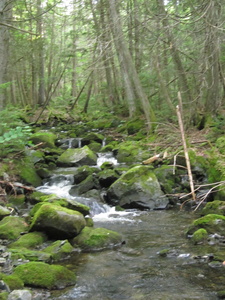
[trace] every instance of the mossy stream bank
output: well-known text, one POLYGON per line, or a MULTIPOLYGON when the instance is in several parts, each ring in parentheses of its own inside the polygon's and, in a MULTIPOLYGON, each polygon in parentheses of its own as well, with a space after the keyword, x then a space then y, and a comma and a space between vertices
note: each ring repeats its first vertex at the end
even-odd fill
MULTIPOLYGON (((1 166, 2 189, 7 193, 2 197, 0 229, 0 237, 4 245, 2 249, 5 259, 2 263, 2 279, 11 290, 26 288, 30 286, 51 289, 75 285, 76 280, 74 264, 79 264, 80 257, 84 257, 83 252, 103 251, 113 251, 108 249, 123 249, 125 243, 129 243, 129 236, 123 236, 120 229, 114 231, 108 228, 108 222, 102 227, 93 221, 93 213, 88 201, 80 203, 74 199, 92 199, 100 205, 116 205, 118 211, 126 211, 132 209, 139 211, 155 209, 176 209, 181 206, 191 214, 196 205, 193 201, 189 201, 189 197, 180 197, 190 193, 184 157, 181 151, 175 153, 171 150, 153 148, 148 138, 132 133, 132 136, 122 134, 118 136, 109 131, 101 133, 82 131, 79 125, 79 136, 74 137, 74 132, 57 128, 48 132, 40 131, 30 139, 40 147, 25 150, 19 160, 2 161, 1 166), (70 257, 73 265, 63 271, 65 278, 60 274, 60 267, 52 276, 49 282, 43 278, 43 282, 22 275, 23 268, 34 268, 30 262, 41 263, 46 267, 54 265, 69 258, 70 257), (71 187, 69 191, 70 198, 57 195, 47 195, 32 191, 32 187, 38 187, 43 181, 51 184, 51 180, 56 180, 58 185, 66 177, 71 187), (107 160, 98 167, 98 158, 109 153, 113 154, 116 163, 107 160), (155 157, 156 153, 160 153, 151 164, 146 164, 149 158, 155 157), (21 183, 11 181, 12 176, 21 183), (11 276, 16 278, 12 285, 11 276)), ((195 183, 203 186, 197 190, 198 203, 202 200, 202 204, 194 216, 197 220, 186 229, 179 232, 188 238, 185 243, 193 245, 196 249, 196 253, 201 249, 201 257, 206 256, 218 269, 222 268, 225 257, 223 248, 224 242, 224 197, 222 191, 215 194, 209 193, 208 184, 218 177, 218 181, 222 179, 222 171, 212 167, 213 157, 209 159, 192 149, 190 155, 195 183)), ((169 256, 174 247, 162 248, 162 256, 169 256)), ((212 291, 219 292, 218 285, 212 291)), ((6 296, 9 290, 2 294, 2 298, 6 296)), ((154 211, 150 216, 154 218, 154 211)), ((222 285, 220 290, 225 290, 222 285)), ((135 252, 135 244, 132 248, 135 252)))

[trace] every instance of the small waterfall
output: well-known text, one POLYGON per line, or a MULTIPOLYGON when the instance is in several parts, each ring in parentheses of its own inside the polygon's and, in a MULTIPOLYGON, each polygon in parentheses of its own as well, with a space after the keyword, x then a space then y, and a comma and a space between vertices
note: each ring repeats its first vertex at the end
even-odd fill
POLYGON ((112 152, 108 152, 106 153, 98 153, 97 166, 100 167, 104 162, 108 162, 114 164, 112 165, 117 165, 118 163, 117 159, 113 156, 112 152))
POLYGON ((106 145, 106 139, 105 137, 102 141, 102 147, 105 147, 106 145))

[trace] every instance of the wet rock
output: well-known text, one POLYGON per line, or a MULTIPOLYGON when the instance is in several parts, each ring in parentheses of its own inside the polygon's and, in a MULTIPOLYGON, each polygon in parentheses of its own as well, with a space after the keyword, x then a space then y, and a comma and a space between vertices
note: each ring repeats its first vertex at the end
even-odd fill
POLYGON ((187 231, 187 234, 192 234, 196 231, 201 228, 204 228, 210 234, 216 233, 221 234, 223 234, 225 229, 225 216, 214 214, 209 214, 207 215, 195 220, 189 227, 187 231))
POLYGON ((83 251, 97 251, 105 249, 114 247, 122 244, 123 240, 121 235, 119 233, 103 228, 97 228, 85 227, 79 235, 73 239, 72 244, 75 245, 79 246, 83 251))
POLYGON ((84 147, 76 149, 68 149, 58 158, 57 163, 58 166, 67 167, 77 166, 88 165, 95 165, 97 161, 97 157, 92 150, 90 150, 88 146, 84 146, 84 147))
POLYGON ((161 190, 159 183, 156 177, 151 168, 144 166, 137 166, 130 169, 111 185, 107 193, 107 201, 109 204, 118 205, 125 208, 153 209, 165 209, 168 204, 168 200, 161 190))
POLYGON ((43 204, 37 211, 34 216, 30 227, 30 231, 43 231, 49 236, 55 239, 59 239, 72 238, 79 234, 86 224, 86 222, 83 215, 79 212, 51 204, 43 204))
POLYGON ((56 241, 44 249, 42 250, 50 254, 53 261, 60 261, 69 257, 69 256, 74 250, 74 249, 68 241, 69 240, 60 240, 56 241))
POLYGON ((0 220, 1 220, 5 217, 10 215, 11 211, 5 207, 0 205, 0 220))
POLYGON ((32 295, 30 291, 26 290, 15 290, 11 292, 8 297, 8 300, 30 300, 32 299, 32 295))

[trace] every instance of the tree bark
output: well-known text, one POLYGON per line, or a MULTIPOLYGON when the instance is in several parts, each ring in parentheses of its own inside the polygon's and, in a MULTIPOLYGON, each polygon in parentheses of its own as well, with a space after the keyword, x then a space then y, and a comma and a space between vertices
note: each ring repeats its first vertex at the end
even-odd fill
MULTIPOLYGON (((9 49, 9 28, 6 26, 0 25, 0 110, 2 110, 6 104, 6 91, 4 85, 8 81, 7 76, 7 70, 9 55, 8 57, 9 49)), ((1 0, 0 3, 0 23, 8 23, 8 20, 11 15, 11 1, 9 0, 1 0)))

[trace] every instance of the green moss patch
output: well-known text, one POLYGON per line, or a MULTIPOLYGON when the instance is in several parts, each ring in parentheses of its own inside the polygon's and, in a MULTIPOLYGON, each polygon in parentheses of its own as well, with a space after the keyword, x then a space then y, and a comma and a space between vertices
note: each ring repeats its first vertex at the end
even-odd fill
POLYGON ((65 241, 58 240, 60 241, 56 241, 49 246, 44 249, 43 251, 49 253, 54 261, 58 261, 64 259, 68 257, 68 255, 72 253, 74 249, 68 241, 69 240, 63 240, 65 241))
POLYGON ((23 289, 24 285, 23 281, 16 275, 14 274, 10 275, 6 275, 2 273, 0 273, 0 279, 2 280, 9 286, 10 290, 21 289, 23 289))
POLYGON ((30 262, 25 264, 17 266, 14 271, 14 274, 18 276, 23 281, 26 286, 38 287, 42 288, 53 289, 65 288, 67 286, 74 285, 76 281, 76 275, 71 271, 65 267, 56 265, 50 265, 45 263, 39 262, 30 262))
POLYGON ((203 228, 201 228, 194 232, 193 237, 192 235, 191 239, 194 244, 197 244, 202 243, 206 241, 208 236, 208 232, 203 228))
POLYGON ((36 132, 38 133, 34 133, 30 138, 31 141, 35 144, 43 143, 43 147, 55 148, 55 142, 57 138, 58 137, 54 134, 50 132, 36 132))
POLYGON ((22 232, 27 232, 29 227, 27 223, 25 222, 23 218, 11 216, 7 216, 9 217, 5 217, 1 222, 0 220, 0 238, 3 239, 13 240, 19 237, 22 232))
POLYGON ((14 242, 9 245, 9 248, 26 248, 31 249, 42 244, 47 240, 47 236, 44 233, 40 232, 30 232, 32 233, 28 233, 22 236, 16 241, 14 242))
POLYGON ((203 209, 201 213, 204 215, 211 214, 225 215, 225 202, 223 201, 217 200, 213 200, 215 201, 210 202, 209 201, 203 209))
POLYGON ((214 214, 209 214, 207 215, 202 217, 194 221, 188 229, 187 233, 190 234, 192 234, 197 230, 201 228, 204 228, 209 233, 218 233, 223 235, 224 234, 225 226, 225 216, 214 214))
POLYGON ((121 245, 122 241, 122 237, 119 233, 103 228, 97 228, 85 227, 82 231, 77 237, 73 239, 73 244, 77 245, 82 249, 85 251, 95 251, 100 250, 111 247, 121 245))

